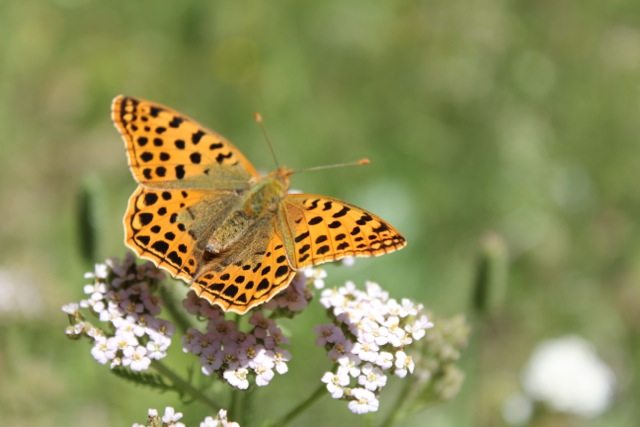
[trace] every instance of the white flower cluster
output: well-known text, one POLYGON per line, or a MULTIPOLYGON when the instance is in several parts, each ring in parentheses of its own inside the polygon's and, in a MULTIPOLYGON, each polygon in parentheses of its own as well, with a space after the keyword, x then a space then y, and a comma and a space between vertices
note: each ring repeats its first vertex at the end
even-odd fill
MULTIPOLYGON (((146 425, 137 423, 133 423, 132 427, 160 426, 165 427, 185 427, 185 424, 178 422, 183 416, 183 414, 179 412, 176 413, 174 407, 166 407, 164 413, 161 418, 156 409, 148 409, 148 421, 146 425)), ((203 425, 201 422, 201 426, 203 425)))
POLYGON ((415 366, 412 358, 404 350, 415 341, 424 337, 426 330, 434 326, 422 311, 424 307, 405 298, 399 303, 382 290, 378 283, 366 282, 366 291, 359 291, 352 282, 347 282, 343 288, 323 290, 320 302, 328 311, 335 323, 317 326, 314 330, 319 336, 315 342, 328 351, 328 357, 337 364, 333 372, 326 372, 321 381, 327 384, 327 389, 333 398, 348 400, 348 406, 351 411, 358 414, 377 411, 379 404, 378 397, 381 390, 386 384, 388 374, 404 377, 413 371, 415 366))
MULTIPOLYGON (((176 413, 174 408, 170 407, 166 407, 162 417, 159 416, 157 409, 148 409, 148 420, 146 426, 179 427, 185 427, 185 423, 177 422, 183 417, 183 413, 176 413)), ((200 427, 240 427, 240 425, 236 422, 227 421, 227 411, 221 408, 215 418, 208 415, 200 424, 200 427)), ((134 423, 131 427, 145 427, 145 424, 134 423)))
POLYGON ((308 282, 312 282, 317 286, 321 276, 307 273, 297 275, 289 286, 270 301, 252 312, 248 322, 251 329, 247 332, 241 331, 236 322, 227 319, 219 307, 213 306, 190 290, 183 304, 188 312, 208 319, 205 332, 190 327, 183 339, 183 351, 188 352, 200 357, 201 369, 205 375, 217 374, 223 378, 231 385, 239 389, 248 389, 251 380, 258 386, 266 386, 276 373, 283 374, 289 370, 287 364, 292 355, 281 346, 289 343, 289 339, 285 336, 272 317, 265 316, 265 309, 289 317, 305 308, 312 297, 308 282))
POLYGON ((239 423, 230 421, 228 421, 227 416, 227 411, 221 408, 215 418, 210 416, 206 417, 204 421, 200 425, 200 427, 240 427, 239 423))
POLYGON ((128 253, 122 262, 114 258, 108 260, 103 264, 96 264, 94 272, 85 274, 85 279, 92 279, 93 283, 86 285, 84 291, 88 298, 62 307, 63 311, 69 315, 72 325, 67 328, 66 334, 71 337, 87 336, 92 339, 94 344, 90 352, 95 360, 102 364, 110 363, 110 367, 126 366, 135 371, 147 370, 153 358, 157 360, 165 358, 175 327, 169 321, 155 317, 161 310, 161 300, 152 293, 152 289, 164 275, 150 262, 136 266, 134 254, 128 253), (110 327, 105 330, 94 326, 84 318, 79 309, 91 309, 98 317, 100 321, 109 323, 110 327))

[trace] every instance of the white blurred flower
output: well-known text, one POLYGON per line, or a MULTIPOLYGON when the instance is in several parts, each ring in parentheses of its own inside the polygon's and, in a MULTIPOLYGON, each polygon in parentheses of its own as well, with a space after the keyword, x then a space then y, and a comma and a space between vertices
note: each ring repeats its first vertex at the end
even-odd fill
POLYGON ((101 337, 97 337, 92 348, 91 353, 94 358, 98 363, 102 364, 106 364, 110 360, 114 359, 116 355, 117 346, 113 340, 110 340, 103 336, 99 336, 101 337))
POLYGON ((370 391, 374 391, 385 386, 387 381, 387 377, 379 367, 375 367, 369 363, 368 363, 363 366, 361 372, 363 373, 358 378, 358 384, 362 386, 366 389, 370 391))
POLYGON ((288 371, 288 367, 287 362, 291 359, 291 355, 289 351, 281 349, 275 349, 274 352, 274 365, 276 370, 279 374, 283 374, 288 371))
POLYGON ((249 381, 248 381, 247 377, 249 373, 248 369, 244 368, 239 368, 235 370, 227 370, 223 373, 223 377, 233 386, 239 389, 247 389, 249 385, 249 381))
POLYGON ((146 348, 148 352, 148 357, 152 359, 159 360, 166 356, 166 351, 169 347, 170 341, 151 341, 147 343, 146 348))
MULTIPOLYGON (((144 427, 148 425, 168 427, 185 427, 185 424, 178 422, 183 416, 181 412, 176 412, 174 408, 170 407, 166 407, 162 417, 159 416, 157 409, 149 409, 148 414, 148 419, 147 424, 134 423, 131 427, 144 427)), ((227 411, 221 408, 215 417, 208 416, 200 423, 200 427, 241 427, 237 422, 229 421, 227 418, 227 411)))
POLYGON ((396 369, 394 372, 394 374, 403 379, 408 373, 413 373, 415 366, 414 360, 403 351, 399 351, 396 355, 396 361, 395 363, 396 369))
POLYGON ((323 376, 321 380, 323 383, 327 384, 327 389, 331 395, 335 399, 340 399, 344 394, 344 387, 349 386, 350 380, 348 373, 339 370, 337 373, 326 372, 323 376))
POLYGON ((182 423, 175 423, 184 416, 183 415, 182 413, 176 413, 174 408, 172 407, 166 407, 165 412, 162 418, 163 423, 165 423, 170 426, 174 426, 183 425, 182 423))
POLYGON ((256 385, 261 386, 266 386, 271 380, 275 375, 273 370, 274 366, 274 360, 272 352, 263 350, 258 353, 258 354, 253 360, 250 364, 256 375, 256 385))
MULTIPOLYGON (((22 275, 8 270, 0 269, 0 306, 0 316, 12 316, 19 315, 27 317, 34 316, 42 311, 43 304, 39 287, 32 281, 22 275)), ((66 306, 68 315, 68 310, 71 308, 66 306)))
POLYGON ((341 369, 346 369, 350 376, 355 377, 353 378, 360 376, 361 370, 359 367, 361 360, 354 354, 346 354, 346 355, 339 357, 337 361, 341 369))
POLYGON ((502 415, 506 422, 511 425, 523 425, 529 422, 533 414, 533 405, 531 401, 527 396, 520 394, 515 394, 508 398, 504 403, 502 407, 502 415))
POLYGON ((587 418, 598 416, 606 410, 610 404, 614 393, 615 385, 615 377, 611 369, 599 359, 593 347, 588 341, 576 336, 567 336, 562 338, 545 341, 539 344, 532 355, 524 370, 522 379, 525 392, 534 400, 545 402, 551 408, 557 411, 571 413, 587 418))
POLYGON ((237 422, 232 422, 227 420, 227 411, 223 409, 220 409, 215 419, 209 416, 205 418, 205 419, 200 425, 200 427, 241 427, 237 422))
POLYGON ((351 391, 353 399, 348 403, 348 407, 353 413, 358 414, 364 414, 369 412, 373 412, 377 411, 379 406, 379 402, 374 393, 368 390, 360 388, 356 388, 351 391))
POLYGON ((352 353, 357 355, 361 360, 371 362, 375 362, 378 356, 379 352, 379 346, 372 342, 360 341, 355 343, 353 347, 352 353))
POLYGON ((391 353, 383 351, 379 353, 375 363, 382 368, 382 369, 387 370, 393 366, 394 355, 391 353))
POLYGON ((62 311, 70 315, 75 315, 79 313, 79 304, 77 303, 70 303, 62 306, 62 311))
POLYGON ((354 265, 355 263, 356 258, 354 257, 347 257, 341 260, 343 265, 349 267, 354 265))
POLYGON ((327 276, 326 270, 319 268, 308 268, 301 271, 307 279, 312 279, 314 288, 317 289, 322 289, 325 285, 324 280, 327 276))
POLYGON ((140 346, 136 347, 129 347, 123 350, 122 365, 124 366, 128 366, 132 369, 130 370, 139 371, 147 370, 151 362, 151 361, 146 355, 147 352, 145 347, 140 346))

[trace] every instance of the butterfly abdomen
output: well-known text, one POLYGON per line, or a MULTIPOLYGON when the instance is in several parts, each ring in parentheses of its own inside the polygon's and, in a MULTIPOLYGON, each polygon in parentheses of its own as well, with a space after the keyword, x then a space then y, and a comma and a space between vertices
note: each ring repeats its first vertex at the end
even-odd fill
POLYGON ((207 252, 214 253, 220 253, 232 246, 239 238, 247 232, 247 230, 255 220, 255 219, 248 215, 242 210, 233 210, 214 231, 208 239, 205 247, 207 252))

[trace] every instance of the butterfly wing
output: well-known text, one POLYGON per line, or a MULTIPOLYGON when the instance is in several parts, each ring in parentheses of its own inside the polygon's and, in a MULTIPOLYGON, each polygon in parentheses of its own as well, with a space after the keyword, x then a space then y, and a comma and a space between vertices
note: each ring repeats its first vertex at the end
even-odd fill
POLYGON ((147 187, 168 188, 189 188, 244 189, 248 188, 250 179, 259 177, 254 168, 238 149, 223 137, 207 129, 193 120, 162 105, 140 99, 118 95, 112 102, 112 119, 124 138, 130 167, 136 180, 147 187))
POLYGON ((131 97, 117 96, 112 103, 112 119, 124 138, 130 168, 135 178, 140 184, 130 199, 124 219, 125 231, 125 243, 140 256, 150 260, 173 275, 187 281, 192 279, 203 257, 206 239, 223 221, 258 175, 248 160, 225 138, 205 128, 191 119, 162 105, 131 97))
POLYGON ((240 197, 234 192, 219 190, 181 190, 148 188, 140 185, 130 198, 128 208, 124 220, 126 245, 135 251, 137 255, 150 260, 159 267, 168 271, 174 276, 189 282, 196 273, 203 257, 207 238, 231 211, 240 197), (208 221, 201 221, 205 217, 208 221))
POLYGON ((261 217, 244 236, 228 251, 220 253, 205 253, 203 262, 191 285, 198 295, 213 304, 219 305, 223 310, 243 314, 253 307, 268 301, 289 284, 295 274, 295 270, 289 265, 283 236, 275 214, 261 217))
POLYGON ((280 214, 291 233, 287 240, 288 256, 292 265, 297 269, 349 257, 365 257, 376 256, 395 251, 405 246, 406 242, 402 235, 384 220, 365 210, 333 198, 308 194, 286 194, 280 214))

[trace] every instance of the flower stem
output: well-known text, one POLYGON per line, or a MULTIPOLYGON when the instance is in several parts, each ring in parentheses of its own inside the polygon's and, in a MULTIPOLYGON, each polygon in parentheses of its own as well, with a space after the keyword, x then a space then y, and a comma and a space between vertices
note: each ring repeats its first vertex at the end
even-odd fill
POLYGON ((216 412, 222 407, 222 406, 193 386, 161 362, 153 359, 151 365, 155 370, 169 379, 176 388, 185 393, 209 407, 216 412))
POLYGON ((230 401, 228 406, 229 408, 228 414, 234 419, 238 419, 238 413, 239 401, 241 398, 239 390, 236 388, 234 388, 231 393, 230 401))
POLYGON ((302 402, 283 417, 279 420, 270 424, 270 427, 278 426, 279 427, 283 427, 287 425, 291 422, 298 416, 311 406, 323 396, 326 394, 326 388, 325 384, 321 383, 318 388, 314 391, 312 395, 302 402))
POLYGON ((388 427, 393 425, 400 419, 404 417, 405 413, 404 407, 405 408, 407 403, 407 399, 414 385, 414 381, 406 381, 396 399, 391 411, 380 425, 380 427, 388 427))
POLYGON ((244 427, 251 427, 256 425, 256 416, 253 403, 254 403, 254 399, 256 386, 254 385, 244 391, 236 390, 240 396, 241 399, 236 399, 235 417, 239 424, 244 427))

